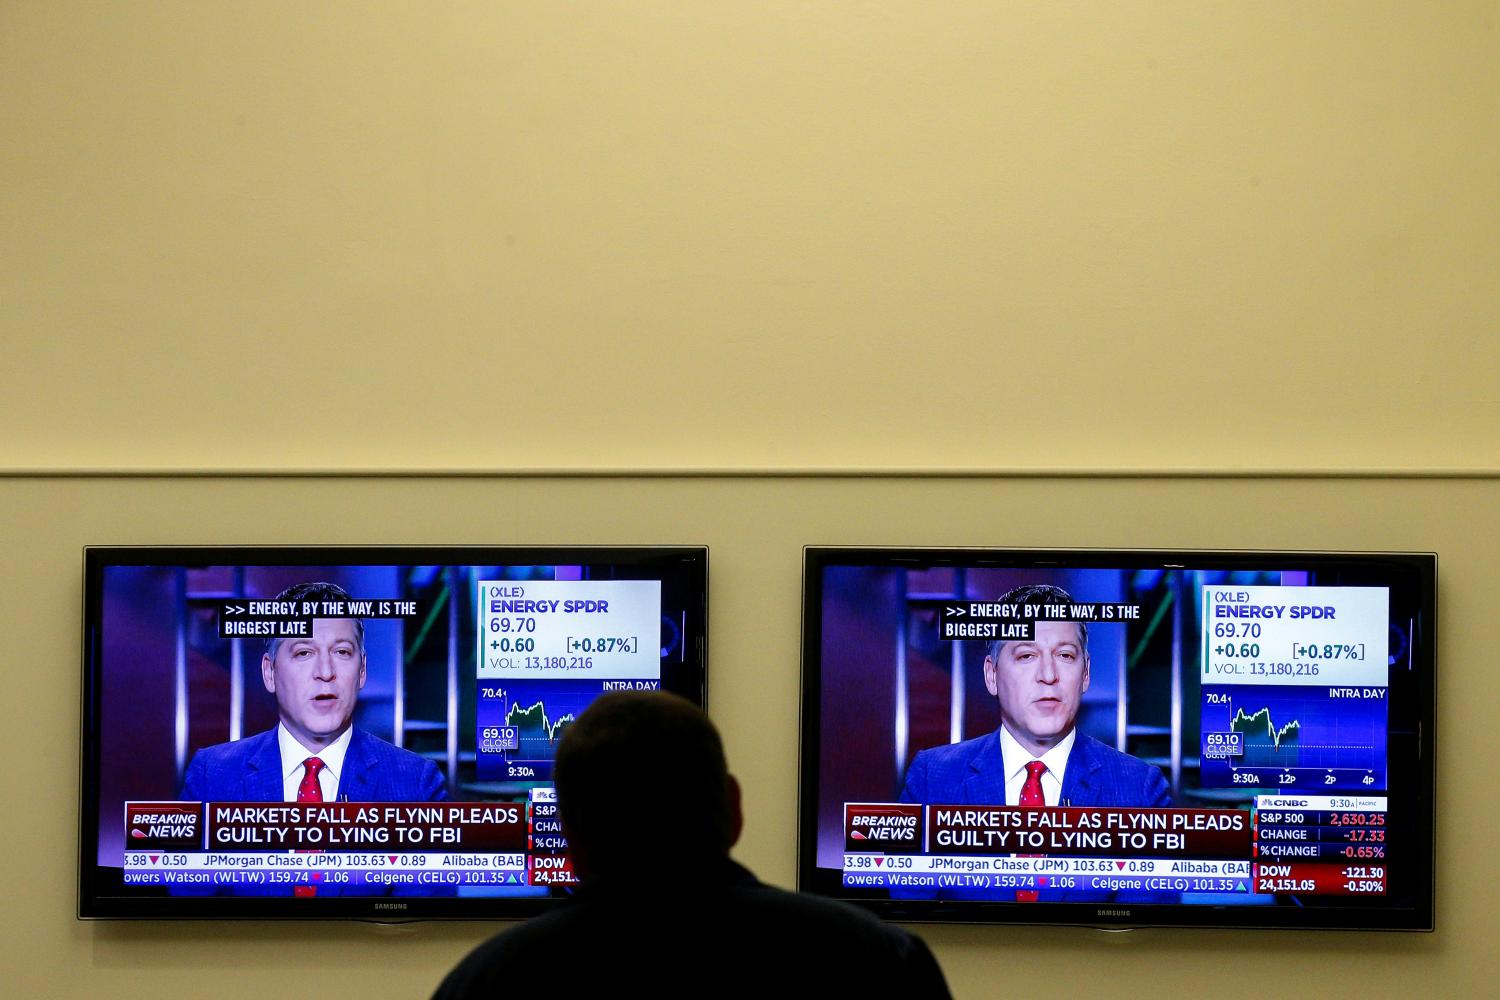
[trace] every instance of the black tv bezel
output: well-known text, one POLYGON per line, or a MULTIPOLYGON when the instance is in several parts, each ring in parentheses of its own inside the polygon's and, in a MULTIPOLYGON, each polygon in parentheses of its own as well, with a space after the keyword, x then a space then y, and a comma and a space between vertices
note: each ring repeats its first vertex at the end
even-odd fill
POLYGON ((883 919, 898 922, 1061 925, 1112 929, 1153 927, 1429 931, 1434 930, 1435 806, 1434 727, 1436 704, 1437 554, 1414 552, 1330 552, 1283 550, 1210 550, 974 547, 968 548, 809 546, 804 548, 802 622, 797 889, 869 909, 883 919), (1412 799, 1427 806, 1415 819, 1412 872, 1416 881, 1414 906, 1362 906, 1345 904, 1336 907, 1157 904, 1098 905, 1089 903, 1041 902, 1033 903, 856 898, 836 892, 836 874, 817 865, 821 707, 822 572, 828 566, 987 566, 1022 569, 1267 569, 1389 566, 1395 573, 1408 575, 1419 590, 1420 619, 1412 637, 1412 654, 1425 665, 1416 678, 1422 701, 1418 708, 1418 760, 1413 764, 1422 784, 1412 799))
POLYGON ((696 633, 683 639, 696 642, 696 668, 671 690, 707 708, 708 547, 700 545, 526 545, 94 546, 85 546, 80 741, 78 920, 219 920, 358 920, 382 922, 425 920, 519 919, 544 913, 566 900, 559 897, 340 897, 307 899, 251 897, 178 897, 105 895, 98 863, 100 742, 98 722, 100 710, 96 641, 102 606, 103 569, 108 566, 312 565, 642 565, 679 563, 700 596, 696 633))

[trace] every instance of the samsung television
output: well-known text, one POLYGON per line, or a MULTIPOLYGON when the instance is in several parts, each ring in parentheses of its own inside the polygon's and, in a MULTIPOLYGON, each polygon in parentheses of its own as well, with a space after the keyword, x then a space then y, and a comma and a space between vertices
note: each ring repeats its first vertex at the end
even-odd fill
POLYGON ((810 548, 805 550, 798 879, 801 890, 854 902, 897 920, 1289 928, 1431 929, 1433 924, 1436 557, 1432 554, 1198 551, 810 548))
MULTIPOLYGON (((88 548, 85 552, 79 908, 80 917, 425 918, 517 917, 542 912, 575 886, 551 780, 554 748, 573 719, 603 691, 663 689, 706 704, 707 549, 699 547, 557 547, 88 548)), ((671 797, 642 771, 641 794, 671 797)))

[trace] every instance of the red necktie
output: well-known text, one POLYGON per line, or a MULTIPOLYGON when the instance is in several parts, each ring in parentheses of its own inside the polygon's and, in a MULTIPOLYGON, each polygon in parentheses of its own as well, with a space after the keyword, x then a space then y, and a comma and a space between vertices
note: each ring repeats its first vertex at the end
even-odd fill
MULTIPOLYGON (((310 757, 303 762, 304 775, 298 787, 297 802, 322 802, 324 799, 318 775, 325 765, 319 757, 310 757)), ((295 897, 311 897, 316 895, 316 885, 298 885, 293 887, 295 897)))
MULTIPOLYGON (((1041 775, 1047 770, 1046 765, 1038 760, 1032 760, 1025 765, 1027 776, 1020 793, 1018 804, 1023 807, 1045 807, 1045 799, 1040 780, 1041 775)), ((1038 898, 1038 890, 1017 890, 1016 899, 1020 902, 1036 902, 1038 898)))
POLYGON ((311 757, 302 762, 305 772, 297 790, 297 802, 320 802, 324 801, 318 774, 326 764, 318 757, 311 757))

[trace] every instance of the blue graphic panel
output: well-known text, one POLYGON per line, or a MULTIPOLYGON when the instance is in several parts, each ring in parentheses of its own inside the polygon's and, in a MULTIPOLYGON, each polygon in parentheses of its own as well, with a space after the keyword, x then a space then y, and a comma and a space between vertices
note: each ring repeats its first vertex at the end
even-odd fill
POLYGON ((506 681, 490 680, 478 682, 476 762, 477 778, 488 781, 550 781, 556 745, 570 724, 604 691, 629 689, 659 690, 659 680, 577 680, 515 679, 506 681))
POLYGON ((1384 790, 1386 781, 1387 687, 1333 687, 1226 685, 1204 687, 1201 720, 1201 784, 1205 787, 1268 787, 1311 794, 1323 789, 1384 790))

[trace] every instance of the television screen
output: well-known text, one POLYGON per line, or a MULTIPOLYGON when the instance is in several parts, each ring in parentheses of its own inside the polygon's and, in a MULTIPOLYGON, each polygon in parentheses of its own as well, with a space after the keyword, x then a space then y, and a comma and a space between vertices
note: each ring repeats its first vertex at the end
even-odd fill
POLYGON ((1436 556, 1421 554, 1327 554, 1296 552, 1061 551, 810 548, 805 553, 799 888, 858 903, 892 919, 1058 923, 1431 929, 1433 909, 1433 744, 1436 556))
MULTIPOLYGON (((602 691, 666 689, 705 704, 706 548, 110 548, 85 551, 80 879, 80 917, 441 917, 524 916, 569 893, 574 881, 550 780, 554 748, 572 720, 602 691)), ((643 794, 652 794, 650 773, 640 775, 643 794)))

